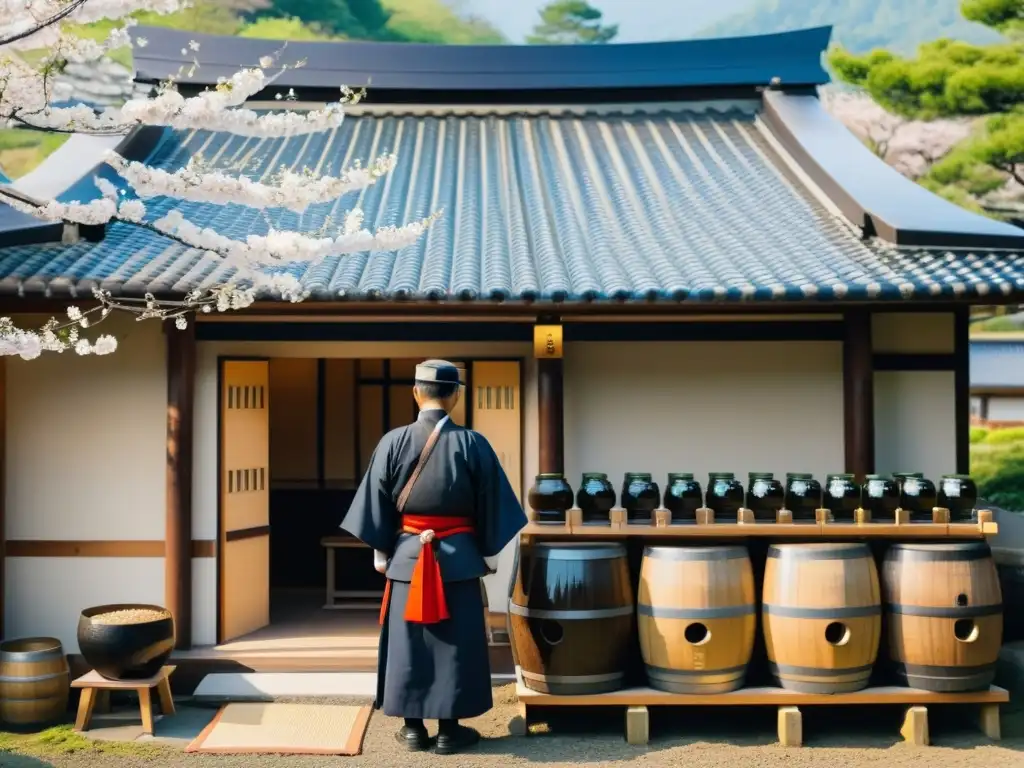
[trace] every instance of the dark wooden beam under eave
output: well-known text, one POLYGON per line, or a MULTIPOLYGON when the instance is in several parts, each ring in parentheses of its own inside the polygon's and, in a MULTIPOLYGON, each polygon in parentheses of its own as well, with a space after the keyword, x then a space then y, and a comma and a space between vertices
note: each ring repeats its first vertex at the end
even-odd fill
POLYGON ((846 471, 854 473, 859 481, 863 481, 864 475, 874 472, 875 453, 874 380, 870 311, 857 308, 844 312, 843 371, 844 434, 844 447, 846 471))
POLYGON ((538 386, 538 423, 539 446, 538 466, 540 474, 564 474, 564 423, 563 390, 562 327, 541 319, 535 328, 534 353, 537 364, 538 386))
POLYGON ((167 415, 165 573, 165 603, 175 618, 176 632, 176 649, 190 649, 192 638, 192 491, 194 442, 194 408, 196 361, 195 323, 190 322, 186 330, 179 330, 168 324, 165 328, 167 343, 167 415))
MULTIPOLYGON (((970 341, 969 337, 970 311, 969 307, 957 307, 954 316, 954 355, 955 427, 956 455, 956 473, 969 474, 970 470, 970 402, 971 398, 970 383, 970 341)), ((986 399, 982 418, 987 418, 988 403, 986 399)))

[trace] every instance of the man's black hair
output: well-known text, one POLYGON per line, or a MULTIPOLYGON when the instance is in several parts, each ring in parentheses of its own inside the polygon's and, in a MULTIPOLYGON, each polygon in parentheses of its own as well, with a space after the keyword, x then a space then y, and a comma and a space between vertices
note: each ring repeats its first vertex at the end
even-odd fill
POLYGON ((415 386, 425 398, 435 400, 446 400, 457 392, 460 385, 456 382, 434 382, 416 381, 415 386))

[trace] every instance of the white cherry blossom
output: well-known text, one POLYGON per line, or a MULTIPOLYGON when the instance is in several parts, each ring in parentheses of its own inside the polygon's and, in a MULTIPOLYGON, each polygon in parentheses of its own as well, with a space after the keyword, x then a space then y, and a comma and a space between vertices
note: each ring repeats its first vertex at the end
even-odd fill
MULTIPOLYGON (((232 204, 302 213, 311 205, 328 203, 372 185, 394 168, 398 158, 387 153, 353 166, 337 176, 321 176, 307 169, 283 168, 258 180, 206 165, 200 156, 175 172, 148 166, 112 153, 104 159, 124 179, 124 188, 97 176, 98 199, 82 201, 31 200, 0 184, 0 203, 46 221, 93 226, 115 223, 145 228, 227 264, 232 282, 193 291, 181 299, 116 297, 109 291, 95 287, 93 307, 69 307, 66 320, 52 319, 36 331, 17 328, 10 318, 0 318, 0 354, 35 359, 45 352, 103 355, 116 351, 117 340, 107 334, 86 340, 81 331, 93 329, 116 311, 173 323, 178 330, 187 328, 190 315, 246 309, 263 292, 296 303, 310 295, 296 274, 328 257, 360 252, 395 251, 414 243, 440 215, 440 211, 408 224, 371 230, 363 227, 364 213, 358 208, 348 211, 337 228, 325 223, 314 232, 288 231, 275 228, 237 240, 191 222, 176 209, 158 219, 149 215, 145 201, 163 197, 219 205, 232 204)), ((123 135, 140 126, 159 126, 181 131, 204 130, 257 138, 280 138, 332 131, 342 124, 346 105, 358 103, 363 95, 339 84, 339 100, 316 109, 259 111, 246 108, 247 101, 267 90, 282 73, 304 62, 280 62, 281 52, 266 56, 201 92, 186 97, 178 86, 196 74, 197 41, 181 51, 185 65, 145 97, 100 110, 83 105, 52 106, 55 76, 67 62, 89 62, 130 44, 131 15, 139 11, 170 14, 184 7, 188 0, 0 0, 0 124, 35 130, 123 135), (103 41, 83 40, 70 33, 68 24, 86 24, 103 20, 120 21, 103 41)), ((294 89, 275 94, 281 102, 298 98, 294 89)), ((136 36, 135 45, 145 47, 146 40, 136 36)))

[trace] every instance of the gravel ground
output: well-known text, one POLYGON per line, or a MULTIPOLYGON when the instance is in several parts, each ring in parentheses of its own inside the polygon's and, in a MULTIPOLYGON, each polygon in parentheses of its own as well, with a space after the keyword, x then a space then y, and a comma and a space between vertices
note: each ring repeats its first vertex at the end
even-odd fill
MULTIPOLYGON (((485 739, 476 750, 448 759, 462 768, 504 768, 511 765, 544 764, 549 766, 592 765, 620 765, 630 761, 647 766, 686 766, 690 768, 730 768, 739 764, 750 768, 883 765, 894 768, 1024 768, 1024 708, 1004 714, 1002 742, 988 742, 975 728, 975 710, 969 707, 936 708, 929 713, 933 747, 921 749, 904 744, 898 736, 901 712, 898 708, 804 708, 804 748, 786 749, 776 744, 775 711, 771 708, 716 710, 675 709, 651 712, 652 741, 647 748, 629 747, 622 738, 622 712, 602 714, 590 710, 577 718, 560 711, 527 738, 508 736, 508 723, 514 715, 514 695, 511 685, 496 690, 494 711, 469 723, 481 731, 485 739)), ((43 768, 51 766, 74 768, 158 768, 184 766, 195 768, 299 768, 334 765, 388 767, 436 765, 442 758, 430 753, 410 754, 401 750, 392 737, 400 722, 374 713, 361 757, 198 756, 167 748, 138 755, 85 753, 24 755, 0 753, 2 768, 43 768)))

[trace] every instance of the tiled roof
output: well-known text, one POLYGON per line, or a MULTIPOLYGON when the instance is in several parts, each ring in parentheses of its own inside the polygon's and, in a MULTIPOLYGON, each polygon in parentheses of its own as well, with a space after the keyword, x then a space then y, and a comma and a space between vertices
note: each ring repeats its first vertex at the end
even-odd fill
POLYGON ((972 388, 983 388, 1024 387, 1024 341, 1018 340, 1007 341, 993 340, 978 341, 973 339, 969 344, 970 358, 970 384, 972 388))
MULTIPOLYGON (((309 209, 301 218, 289 211, 269 211, 268 218, 282 228, 314 230, 357 204, 364 209, 368 227, 402 223, 443 207, 445 216, 416 244, 397 253, 335 257, 296 272, 319 299, 649 300, 698 301, 790 299, 845 300, 963 297, 1024 293, 1024 254, 946 253, 900 249, 860 237, 860 232, 782 172, 752 112, 736 109, 727 112, 671 110, 654 113, 470 114, 366 114, 350 117, 334 132, 288 139, 265 140, 202 132, 168 135, 148 160, 154 166, 175 170, 198 152, 219 168, 241 168, 258 177, 283 165, 329 173, 387 151, 398 151, 399 165, 387 179, 361 194, 309 209)), ((96 281, 127 292, 179 292, 225 279, 232 273, 222 263, 130 225, 115 224, 102 242, 0 249, 0 292, 86 292, 96 281)), ((263 213, 237 205, 219 206, 160 199, 149 202, 152 215, 161 215, 177 205, 189 220, 236 238, 267 230, 263 213)))

